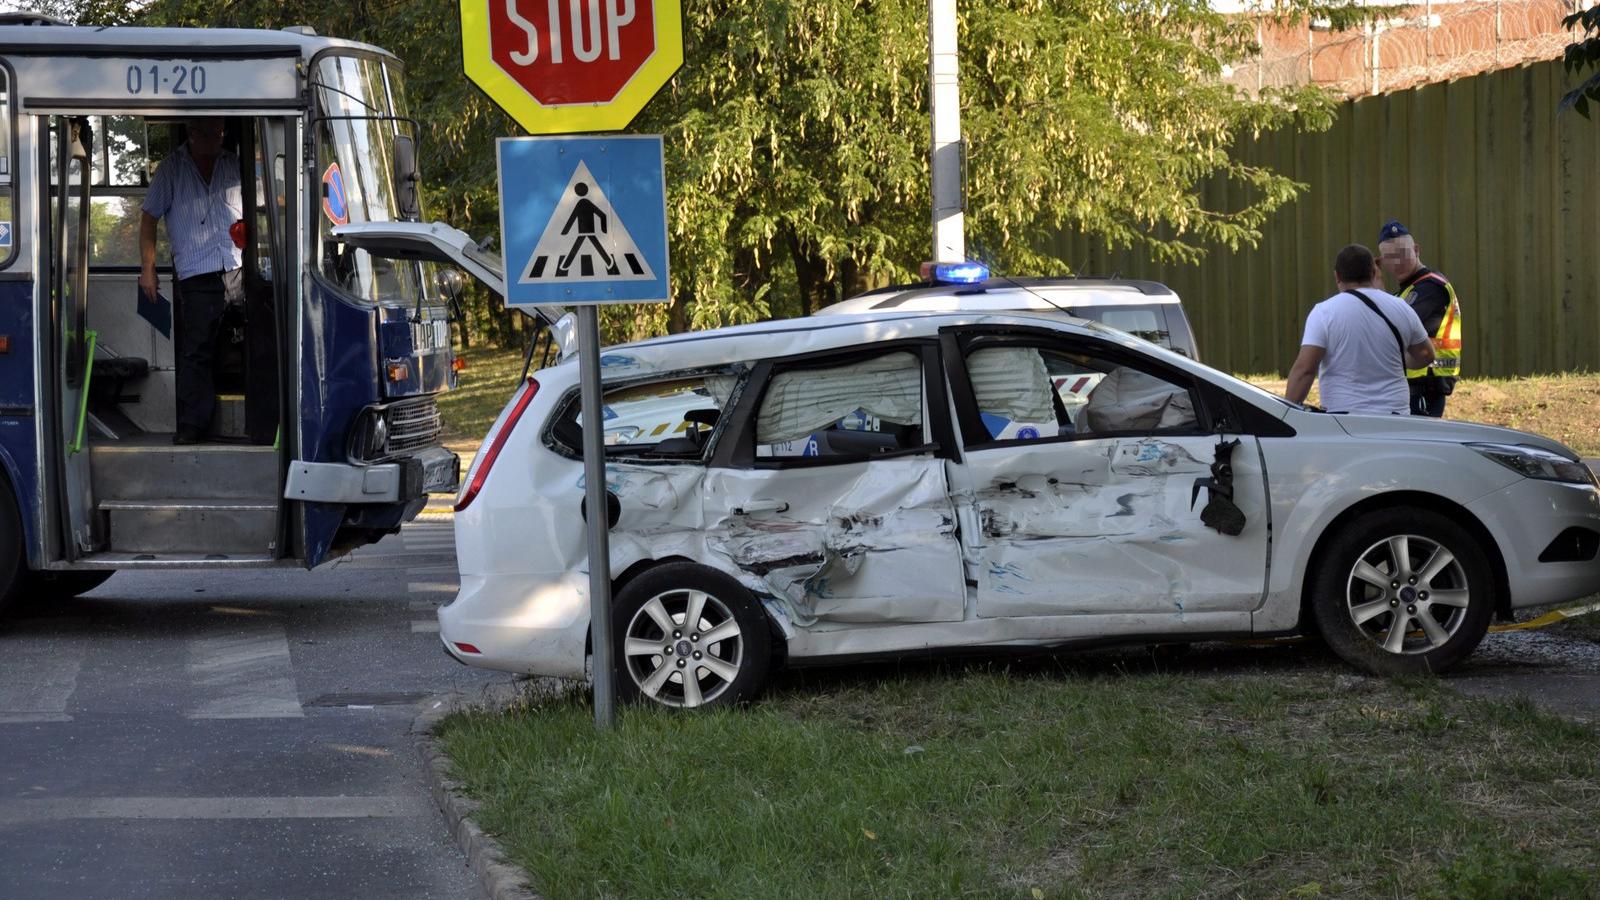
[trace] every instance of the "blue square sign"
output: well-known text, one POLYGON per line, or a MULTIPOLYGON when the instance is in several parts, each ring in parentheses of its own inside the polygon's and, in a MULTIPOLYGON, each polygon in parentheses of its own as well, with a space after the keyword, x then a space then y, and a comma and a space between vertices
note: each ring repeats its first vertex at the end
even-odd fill
POLYGON ((668 301, 670 297, 662 139, 654 136, 500 138, 497 142, 503 254, 509 307, 668 301))

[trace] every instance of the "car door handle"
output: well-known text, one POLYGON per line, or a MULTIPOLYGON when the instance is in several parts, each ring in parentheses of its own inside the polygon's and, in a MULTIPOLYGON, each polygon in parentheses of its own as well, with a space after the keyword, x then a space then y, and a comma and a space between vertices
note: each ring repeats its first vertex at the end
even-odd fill
POLYGON ((734 515, 746 516, 758 513, 769 512, 783 513, 789 509, 789 504, 785 501, 770 499, 755 499, 745 502, 742 506, 734 507, 732 511, 734 515))

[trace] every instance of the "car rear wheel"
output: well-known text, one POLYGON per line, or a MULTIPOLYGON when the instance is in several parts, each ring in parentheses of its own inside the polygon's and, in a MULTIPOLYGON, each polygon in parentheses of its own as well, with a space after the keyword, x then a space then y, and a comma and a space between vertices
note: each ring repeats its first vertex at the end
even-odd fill
POLYGON ((1494 580, 1482 548, 1470 533, 1443 515, 1423 509, 1399 508, 1364 514, 1342 529, 1327 545, 1314 582, 1313 610, 1315 622, 1328 645, 1347 662, 1377 675, 1440 673, 1461 661, 1479 644, 1487 630, 1495 603, 1494 580))
POLYGON ((638 576, 621 591, 613 604, 613 631, 616 644, 619 697, 625 700, 645 699, 672 708, 732 705, 750 701, 766 681, 770 659, 770 638, 765 616, 753 595, 735 580, 713 569, 689 563, 667 563, 638 576))

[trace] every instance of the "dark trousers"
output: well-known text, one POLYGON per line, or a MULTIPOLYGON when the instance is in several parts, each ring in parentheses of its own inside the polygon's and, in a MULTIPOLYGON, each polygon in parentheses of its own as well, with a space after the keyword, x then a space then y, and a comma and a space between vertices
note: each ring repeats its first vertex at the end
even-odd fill
POLYGON ((1427 393, 1413 393, 1410 398, 1412 415, 1442 418, 1445 408, 1447 399, 1446 394, 1435 392, 1427 393))
POLYGON ((223 313, 229 302, 239 302, 243 298, 241 271, 209 273, 179 280, 177 287, 177 305, 179 321, 176 382, 177 427, 181 431, 203 434, 209 431, 215 408, 215 390, 213 378, 213 366, 223 313))

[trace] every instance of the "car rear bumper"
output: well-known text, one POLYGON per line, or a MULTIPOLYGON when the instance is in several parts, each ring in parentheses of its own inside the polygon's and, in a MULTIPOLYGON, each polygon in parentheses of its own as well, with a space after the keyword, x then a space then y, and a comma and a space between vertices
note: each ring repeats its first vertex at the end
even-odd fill
POLYGON ((1544 562, 1539 561, 1559 535, 1571 528, 1586 529, 1600 534, 1600 491, 1593 487, 1530 479, 1524 479, 1474 501, 1467 506, 1493 535, 1504 559, 1510 591, 1509 606, 1517 609, 1570 601, 1600 592, 1600 558, 1544 562))
POLYGON ((461 586, 455 599, 439 609, 440 636, 448 653, 468 665, 529 674, 574 678, 584 678, 589 622, 587 576, 579 572, 556 576, 523 574, 461 575, 461 586), (462 643, 476 649, 475 654, 461 647, 462 643))

